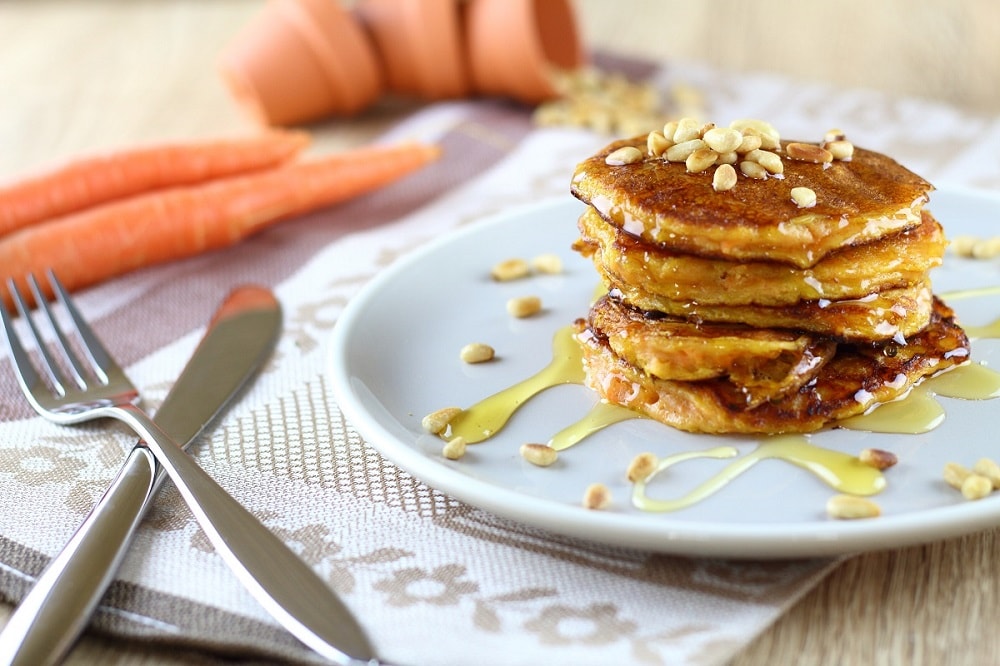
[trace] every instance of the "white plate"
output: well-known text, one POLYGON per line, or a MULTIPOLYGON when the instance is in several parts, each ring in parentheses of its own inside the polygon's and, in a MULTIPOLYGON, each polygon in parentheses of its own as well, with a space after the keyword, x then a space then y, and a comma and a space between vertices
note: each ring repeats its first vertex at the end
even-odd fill
MULTIPOLYGON (((733 442, 742 452, 754 449, 754 440, 686 434, 650 421, 629 421, 612 426, 562 452, 556 466, 537 468, 521 460, 517 449, 524 442, 546 442, 553 434, 582 417, 596 401, 594 393, 579 385, 554 386, 526 404, 496 437, 471 447, 463 459, 452 462, 441 456, 441 440, 422 431, 421 417, 447 405, 466 407, 537 372, 549 362, 554 331, 585 315, 598 281, 593 266, 570 249, 582 204, 569 199, 517 210, 444 237, 390 267, 352 300, 335 327, 328 367, 336 399, 350 422, 386 457, 427 484, 471 505, 558 533, 606 543, 679 554, 755 558, 827 555, 898 546, 953 536, 1000 524, 1000 494, 972 503, 942 482, 942 467, 950 460, 970 466, 983 455, 1000 460, 997 402, 939 398, 948 415, 940 427, 924 435, 890 435, 842 430, 823 431, 810 437, 813 444, 854 454, 867 446, 895 451, 900 463, 886 472, 888 487, 876 497, 884 515, 872 520, 838 521, 825 517, 825 501, 835 492, 812 475, 779 460, 762 461, 710 499, 673 513, 651 513, 632 508, 624 471, 635 454, 648 450, 663 455, 733 442), (491 281, 488 270, 498 261, 512 257, 530 258, 550 251, 562 257, 565 273, 502 283, 491 281), (529 294, 542 296, 545 312, 527 319, 512 319, 504 309, 508 297, 529 294), (459 348, 472 341, 488 342, 498 350, 496 361, 472 366, 459 361, 459 348), (614 501, 606 511, 590 511, 579 505, 585 488, 595 481, 610 487, 614 501)), ((952 238, 961 234, 994 235, 1000 215, 1000 197, 982 192, 945 190, 935 192, 929 206, 952 238)), ((963 260, 950 255, 933 276, 936 292, 1000 285, 1000 260, 963 260)), ((698 460, 675 466, 651 485, 650 494, 663 497, 679 496, 729 462, 698 460)), ((1000 317, 1000 295, 951 300, 963 323, 984 325, 1000 317)), ((973 358, 995 367, 1000 359, 1000 342, 984 339, 973 344, 973 358)))

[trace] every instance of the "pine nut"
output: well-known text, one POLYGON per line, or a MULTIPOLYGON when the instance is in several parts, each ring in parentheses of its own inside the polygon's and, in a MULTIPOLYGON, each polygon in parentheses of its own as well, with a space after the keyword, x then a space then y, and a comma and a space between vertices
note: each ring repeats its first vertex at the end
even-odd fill
POLYGON ((605 163, 612 166, 619 166, 637 163, 643 161, 643 154, 639 149, 633 146, 624 146, 613 151, 605 157, 605 163))
POLYGON ((601 483, 593 483, 587 487, 584 494, 583 501, 583 506, 589 509, 596 510, 603 509, 610 505, 612 499, 610 491, 607 486, 601 483))
POLYGON ((964 235, 953 238, 951 242, 952 251, 959 256, 972 257, 975 245, 979 242, 979 239, 973 236, 964 235))
POLYGON ((549 253, 537 256, 532 259, 531 264, 532 268, 537 272, 543 274, 557 274, 562 273, 563 267, 562 260, 558 255, 549 253))
POLYGON ((992 492, 994 487, 990 479, 984 476, 972 472, 963 482, 960 489, 964 497, 968 500, 976 500, 981 499, 987 496, 992 492))
POLYGON ((683 143, 691 140, 700 138, 701 134, 700 130, 702 126, 700 122, 690 117, 686 117, 679 120, 675 132, 671 138, 677 144, 683 143))
POLYGON ((780 135, 774 126, 765 121, 757 119, 743 119, 730 122, 730 128, 735 129, 746 135, 748 129, 753 130, 759 134, 761 141, 761 147, 768 150, 776 150, 780 148, 780 135))
POLYGON ((551 465, 557 461, 558 457, 558 452, 553 448, 545 444, 533 443, 526 443, 521 445, 519 451, 522 458, 531 464, 542 467, 546 467, 551 465))
POLYGON ((723 164, 716 168, 713 178, 713 189, 718 192, 731 190, 736 185, 737 181, 737 175, 735 170, 731 164, 723 164))
POLYGON ((627 479, 631 482, 641 481, 647 479, 655 470, 658 460, 657 456, 650 452, 645 452, 636 456, 631 462, 627 470, 627 479))
POLYGON ((743 142, 743 134, 737 130, 730 128, 720 128, 716 127, 705 132, 703 139, 709 148, 719 153, 734 152, 743 142))
POLYGON ((695 151, 689 155, 685 161, 687 171, 693 173, 698 173, 705 170, 709 167, 715 164, 718 154, 714 151, 707 148, 703 148, 695 151))
POLYGON ((466 440, 462 436, 458 436, 445 443, 445 444, 442 448, 442 455, 446 458, 452 460, 457 460, 461 458, 465 455, 467 448, 466 440))
POLYGON ((736 164, 739 160, 739 154, 735 151, 729 151, 731 152, 719 153, 718 157, 716 161, 717 164, 727 164, 731 165, 736 164))
POLYGON ((785 151, 789 158, 797 160, 815 163, 828 163, 833 160, 833 156, 830 151, 816 145, 796 142, 792 142, 785 146, 785 151))
POLYGON ((972 473, 963 466, 957 463, 950 462, 945 464, 943 471, 943 478, 947 484, 956 489, 961 490, 963 484, 967 477, 972 473))
POLYGON ((854 146, 851 142, 844 140, 839 140, 824 143, 823 148, 829 151, 834 160, 849 161, 853 158, 854 146))
POLYGON ((859 453, 859 458, 862 463, 868 466, 881 470, 891 467, 896 464, 898 460, 896 455, 888 451, 880 449, 866 448, 859 453))
POLYGON ((507 301, 507 310, 510 315, 519 318, 523 318, 531 316, 541 311, 542 306, 541 299, 536 296, 523 296, 512 298, 507 301))
POLYGON ((750 178, 762 180, 767 179, 767 172, 765 168, 759 164, 748 160, 745 160, 739 163, 741 173, 750 178))
POLYGON ((817 201, 816 194, 812 189, 805 187, 794 187, 790 192, 792 200, 800 208, 810 208, 815 206, 817 201))
POLYGON ((825 134, 824 139, 824 143, 831 143, 837 141, 841 141, 845 139, 846 135, 843 130, 838 128, 834 128, 829 130, 825 134))
POLYGON ((755 159, 750 160, 755 161, 765 168, 770 174, 779 174, 783 173, 784 168, 782 160, 778 154, 769 151, 757 149, 757 151, 753 151, 747 156, 749 160, 751 155, 755 155, 755 159))
POLYGON ((495 352, 494 348, 487 344, 483 343, 471 343, 464 346, 460 352, 460 357, 462 361, 471 364, 486 362, 491 360, 495 357, 495 352))
POLYGON ((422 427, 428 432, 434 434, 439 434, 445 430, 450 422, 463 410, 458 407, 447 407, 435 411, 422 418, 422 427))
POLYGON ((669 147, 673 145, 673 141, 664 136, 661 132, 653 131, 647 135, 647 151, 651 156, 660 157, 669 147))
POLYGON ((528 276, 530 272, 528 264, 524 259, 518 258, 510 258, 502 261, 494 265, 491 271, 492 278, 498 281, 509 281, 523 278, 528 276))
POLYGON ((881 513, 881 509, 876 503, 868 499, 852 495, 839 494, 832 497, 827 501, 826 509, 829 516, 838 519, 860 519, 878 517, 881 513))
POLYGON ((755 130, 747 129, 742 134, 743 137, 740 145, 736 149, 736 153, 745 154, 762 147, 762 141, 760 133, 755 130))
POLYGON ((669 162, 685 162, 689 156, 698 150, 706 148, 706 145, 702 139, 697 138, 688 141, 677 143, 669 148, 662 156, 669 162))
POLYGON ((987 458, 982 458, 976 462, 973 468, 973 472, 990 480, 994 489, 1000 489, 1000 465, 991 459, 987 458))

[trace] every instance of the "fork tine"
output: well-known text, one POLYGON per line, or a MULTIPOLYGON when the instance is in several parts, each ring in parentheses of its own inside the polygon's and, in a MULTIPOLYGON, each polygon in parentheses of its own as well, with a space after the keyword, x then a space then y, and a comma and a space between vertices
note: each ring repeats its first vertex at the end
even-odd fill
MULTIPOLYGON (((44 313, 55 336, 57 344, 63 357, 67 363, 73 379, 81 390, 86 389, 87 383, 85 376, 85 370, 74 352, 53 313, 48 301, 42 292, 37 280, 33 274, 28 276, 28 282, 37 307, 40 312, 44 313)), ((101 376, 102 381, 106 380, 101 376)))
MULTIPOLYGON (((53 387, 58 394, 63 396, 67 393, 64 380, 41 335, 30 313, 20 290, 12 279, 8 279, 7 285, 19 314, 26 323, 36 343, 40 355, 44 361, 43 368, 53 387)), ((14 357, 20 372, 25 373, 34 366, 18 341, 16 345, 20 350, 21 358, 14 357)), ((18 340, 11 322, 6 328, 9 342, 18 340)), ((40 383, 36 374, 35 375, 35 384, 40 383)))
POLYGON ((88 356, 95 373, 99 375, 102 382, 108 384, 110 375, 120 375, 124 373, 105 348, 79 311, 65 289, 52 270, 47 270, 47 277, 57 299, 62 305, 72 320, 77 333, 83 342, 84 350, 88 356))
POLYGON ((29 392, 33 392, 42 382, 27 354, 21 344, 14 327, 11 314, 1 298, 0 301, 0 318, 4 330, 8 348, 15 367, 17 376, 23 385, 29 392))

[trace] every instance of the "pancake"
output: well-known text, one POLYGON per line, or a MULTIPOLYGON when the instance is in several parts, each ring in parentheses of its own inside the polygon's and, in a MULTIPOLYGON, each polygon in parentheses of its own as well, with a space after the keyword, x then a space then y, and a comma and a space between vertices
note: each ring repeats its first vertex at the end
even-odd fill
POLYGON ((639 310, 606 295, 596 301, 589 313, 588 326, 604 339, 614 354, 652 378, 685 381, 697 381, 722 377, 743 388, 748 396, 748 405, 754 406, 799 388, 811 380, 823 365, 832 358, 837 346, 834 341, 797 331, 750 328, 745 326, 707 323, 696 324, 683 319, 639 310))
POLYGON ((802 301, 786 306, 726 305, 703 304, 695 301, 671 300, 652 293, 642 287, 618 282, 604 275, 605 285, 611 293, 641 310, 654 311, 699 322, 714 322, 745 325, 753 327, 801 330, 842 339, 868 341, 883 341, 893 339, 902 342, 923 329, 930 322, 933 298, 929 279, 904 288, 885 290, 862 298, 832 301, 824 299, 802 301))
POLYGON ((768 434, 813 432, 839 420, 861 414, 874 405, 887 402, 904 395, 921 379, 965 362, 969 353, 968 338, 954 320, 953 311, 938 299, 934 299, 930 324, 903 345, 892 343, 838 343, 832 357, 818 369, 809 381, 770 400, 756 403, 747 389, 725 377, 688 381, 660 379, 648 374, 614 352, 607 337, 582 319, 577 322, 577 337, 581 345, 587 384, 609 402, 629 408, 675 428, 690 432, 768 434))
POLYGON ((620 284, 636 284, 657 297, 677 301, 692 301, 708 305, 747 305, 778 306, 819 299, 837 300, 861 298, 884 290, 911 286, 924 281, 929 270, 940 265, 946 244, 942 228, 928 211, 923 211, 921 225, 865 244, 850 246, 832 252, 809 270, 773 261, 730 261, 681 253, 648 242, 625 232, 605 220, 591 207, 579 219, 580 241, 575 248, 593 261, 599 273, 620 284))
MULTIPOLYGON (((681 165, 648 154, 646 135, 614 142, 577 165, 571 184, 571 193, 620 229, 644 240, 685 254, 744 261, 776 261, 807 269, 841 247, 864 243, 920 225, 922 208, 932 188, 931 184, 887 156, 855 147, 851 160, 820 164, 783 157, 783 174, 763 180, 742 177, 736 186, 724 192, 713 191, 712 169, 691 173, 681 165), (640 162, 616 166, 605 163, 607 155, 626 146, 638 148, 644 156, 640 162), (807 187, 817 193, 815 206, 801 209, 792 199, 792 188, 807 187)), ((781 141, 783 151, 791 143, 781 141)))

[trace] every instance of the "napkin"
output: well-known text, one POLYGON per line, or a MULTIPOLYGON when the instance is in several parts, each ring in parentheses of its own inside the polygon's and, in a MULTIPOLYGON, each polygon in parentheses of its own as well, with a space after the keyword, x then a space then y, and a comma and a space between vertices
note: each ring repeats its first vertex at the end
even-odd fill
MULTIPOLYGON (((719 664, 727 662, 836 565, 835 559, 742 561, 674 556, 592 543, 520 524, 467 505, 424 485, 379 455, 351 426, 332 397, 325 367, 331 331, 344 307, 379 271, 426 242, 521 204, 567 196, 572 166, 613 138, 581 128, 534 126, 529 109, 499 100, 441 102, 415 110, 380 139, 385 142, 413 138, 438 142, 444 150, 443 160, 391 187, 337 207, 279 225, 231 249, 135 273, 80 294, 79 304, 143 393, 145 405, 154 411, 189 356, 214 308, 232 286, 250 281, 274 287, 284 309, 284 328, 275 355, 258 380, 191 449, 212 476, 315 568, 357 616, 383 659, 405 665, 494 664, 719 664)), ((944 104, 773 76, 722 71, 697 63, 640 63, 604 55, 598 65, 643 78, 665 93, 679 85, 699 92, 707 119, 722 123, 747 116, 768 119, 787 137, 816 140, 831 127, 843 128, 855 144, 885 152, 935 183, 1000 189, 1000 120, 961 112, 944 104)), ((166 484, 93 620, 92 632, 224 657, 309 663, 318 659, 273 621, 242 588, 215 553, 173 487, 166 484)), ((0 363, 0 595, 16 604, 108 485, 135 438, 114 422, 63 428, 33 416, 5 360, 0 363)))

